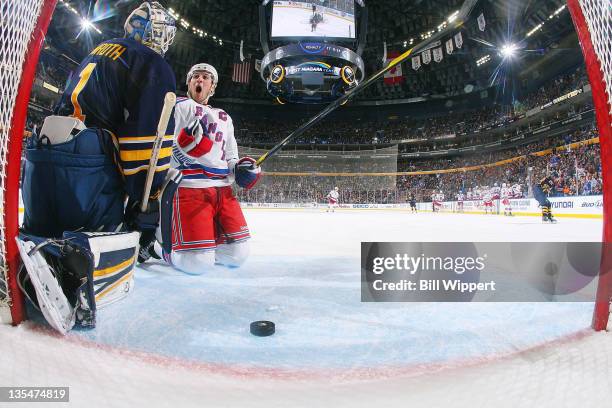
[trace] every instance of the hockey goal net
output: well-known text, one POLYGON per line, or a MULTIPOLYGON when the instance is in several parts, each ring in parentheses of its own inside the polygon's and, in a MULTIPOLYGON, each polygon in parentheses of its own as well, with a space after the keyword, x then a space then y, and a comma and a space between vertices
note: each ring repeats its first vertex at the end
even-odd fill
MULTIPOLYGON (((14 240, 18 230, 20 165, 24 128, 29 98, 40 51, 57 0, 0 0, 0 92, 0 162, 2 166, 0 173, 0 203, 2 210, 0 221, 0 322, 4 312, 10 308, 10 316, 13 323, 19 323, 24 317, 21 295, 17 288, 15 279, 18 263, 17 248, 14 240)), ((597 123, 599 128, 604 179, 604 225, 603 240, 607 243, 612 242, 612 222, 609 217, 612 206, 612 164, 608 159, 612 154, 612 11, 609 0, 568 0, 568 6, 578 34, 585 59, 597 114, 597 123)), ((612 295, 612 256, 605 250, 604 255, 593 322, 593 327, 598 330, 605 329, 609 318, 612 295)))
POLYGON ((15 278, 18 259, 15 239, 18 229, 19 205, 19 183, 22 145, 29 98, 40 51, 57 0, 0 0, 0 19, 2 23, 0 29, 0 162, 2 166, 0 181, 0 201, 2 208, 2 217, 0 221, 0 321, 8 320, 16 324, 23 320, 24 316, 21 294, 17 288, 15 278))
POLYGON ((604 246, 595 307, 592 325, 595 330, 603 330, 607 327, 610 314, 610 303, 612 299, 612 255, 608 247, 612 241, 612 222, 611 218, 612 198, 612 163, 610 159, 612 152, 612 11, 610 0, 568 0, 568 5, 578 36, 585 60, 595 108, 597 125, 599 129, 600 138, 602 170, 604 186, 604 221, 603 238, 604 246))

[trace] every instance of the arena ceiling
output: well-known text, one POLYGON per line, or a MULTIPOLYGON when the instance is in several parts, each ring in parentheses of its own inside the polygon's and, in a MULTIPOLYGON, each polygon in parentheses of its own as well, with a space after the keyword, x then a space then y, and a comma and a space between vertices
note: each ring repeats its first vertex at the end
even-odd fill
MULTIPOLYGON (((364 0, 369 12, 368 37, 367 42, 368 48, 382 48, 382 42, 386 41, 388 46, 402 46, 404 40, 412 37, 417 38, 419 34, 435 27, 445 20, 452 12, 460 8, 464 0, 364 0)), ((260 48, 259 39, 258 8, 261 0, 168 0, 166 4, 188 20, 192 25, 196 25, 225 40, 229 44, 237 44, 243 39, 249 48, 256 50, 260 48)), ((565 4, 565 0, 481 0, 480 4, 486 12, 487 22, 492 35, 488 36, 492 43, 500 43, 514 38, 508 38, 508 34, 513 34, 518 40, 538 24, 549 20, 550 16, 561 6, 565 4)), ((546 44, 556 41, 572 27, 565 24, 549 24, 539 34, 539 44, 546 44)))
MULTIPOLYGON (((486 87, 496 67, 496 57, 504 43, 514 42, 529 50, 523 57, 526 62, 539 58, 549 50, 563 46, 574 33, 567 9, 554 15, 565 4, 564 0, 481 0, 478 6, 484 13, 486 20, 486 30, 480 33, 475 23, 468 27, 466 34, 470 40, 466 42, 462 57, 452 59, 430 69, 412 73, 411 82, 396 96, 411 97, 425 89, 438 93, 449 93, 463 88, 464 84, 472 84, 476 89, 486 87), (478 67, 475 61, 487 54, 492 54, 493 62, 484 67, 478 67), (541 23, 541 28, 528 37, 528 32, 541 23)), ((244 41, 244 53, 260 59, 263 55, 259 40, 258 8, 261 0, 161 0, 162 4, 172 9, 191 25, 189 29, 180 26, 177 42, 168 56, 177 72, 183 71, 197 59, 214 60, 224 74, 231 76, 231 66, 240 42, 244 41), (203 39, 192 33, 194 25, 209 35, 203 39)), ((414 37, 418 43, 420 34, 436 27, 461 6, 464 0, 365 0, 369 15, 366 48, 363 56, 366 63, 367 76, 381 68, 384 41, 388 50, 404 51, 404 42, 414 37)), ((123 19, 140 1, 123 0, 117 1, 92 0, 82 1, 66 0, 58 4, 58 9, 65 9, 66 2, 77 9, 82 16, 90 16, 96 5, 107 3, 111 10, 110 17, 94 22, 103 34, 91 33, 91 39, 75 38, 75 15, 64 10, 56 11, 50 34, 64 53, 78 61, 94 43, 122 34, 123 19), (58 38, 71 38, 68 42, 57 41, 58 38)), ((220 88, 219 93, 232 97, 265 97, 262 81, 258 80, 243 92, 236 94, 230 84, 220 88)), ((386 99, 384 88, 372 88, 364 97, 371 99, 386 99)))

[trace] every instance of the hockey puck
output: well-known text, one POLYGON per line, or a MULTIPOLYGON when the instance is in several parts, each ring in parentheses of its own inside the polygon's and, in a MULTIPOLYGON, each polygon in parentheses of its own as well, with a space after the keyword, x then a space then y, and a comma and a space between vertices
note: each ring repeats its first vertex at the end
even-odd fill
POLYGON ((275 333, 275 326, 274 322, 268 321, 255 321, 250 324, 250 334, 261 337, 269 336, 275 333))

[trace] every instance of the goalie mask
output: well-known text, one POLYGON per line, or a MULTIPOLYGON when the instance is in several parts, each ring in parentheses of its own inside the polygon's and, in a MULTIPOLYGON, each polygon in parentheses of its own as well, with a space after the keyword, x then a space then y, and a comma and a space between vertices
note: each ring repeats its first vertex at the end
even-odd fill
POLYGON ((125 32, 125 37, 133 39, 147 46, 163 56, 167 51, 174 39, 176 31, 175 20, 158 2, 145 2, 130 14, 126 21, 124 26, 125 32))
MULTIPOLYGON (((216 69, 212 65, 205 63, 200 63, 191 67, 187 75, 186 80, 186 84, 189 90, 189 84, 191 80, 196 72, 206 72, 210 74, 212 79, 212 84, 211 89, 209 93, 206 98, 207 100, 214 95, 215 90, 218 83, 218 74, 216 69)), ((188 95, 193 99, 196 100, 192 95, 188 95)))

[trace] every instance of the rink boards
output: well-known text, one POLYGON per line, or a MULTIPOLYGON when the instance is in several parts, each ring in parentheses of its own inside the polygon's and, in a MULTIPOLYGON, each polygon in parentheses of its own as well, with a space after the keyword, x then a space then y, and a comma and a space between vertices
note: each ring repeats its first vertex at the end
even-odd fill
MULTIPOLYGON (((557 197, 548 198, 552 204, 552 212, 555 217, 588 218, 603 219, 603 195, 593 196, 557 197)), ((271 209, 294 210, 310 210, 323 211, 327 209, 327 204, 315 203, 260 203, 242 202, 241 207, 247 209, 271 209)), ((338 206, 337 210, 346 211, 371 210, 410 211, 409 203, 397 204, 359 204, 343 203, 338 206)), ((510 200, 513 214, 523 216, 541 216, 541 210, 536 199, 514 199, 510 200)), ((481 200, 476 201, 464 201, 462 214, 485 214, 484 207, 481 200)), ((440 211, 447 213, 458 213, 458 204, 455 200, 442 202, 440 211)), ((432 202, 417 203, 417 210, 425 212, 432 212, 432 202)), ((501 200, 494 200, 494 206, 493 210, 495 214, 503 214, 504 210, 501 200)), ((23 213, 23 204, 20 196, 20 213, 23 213)))
MULTIPOLYGON (((595 196, 559 197, 550 197, 553 215, 557 217, 588 218, 603 218, 603 198, 600 194, 595 196)), ((271 209, 294 210, 327 210, 327 204, 313 203, 241 203, 242 208, 249 209, 271 209)), ((370 210, 411 211, 408 203, 398 204, 363 204, 345 203, 338 206, 337 211, 347 211, 370 210)), ((541 216, 541 210, 538 203, 535 199, 524 198, 526 199, 514 199, 510 200, 513 214, 523 216, 541 216)), ((481 200, 463 201, 463 214, 485 214, 484 207, 481 200)), ((455 200, 442 202, 440 211, 447 213, 458 213, 458 204, 455 200)), ((417 203, 417 210, 427 212, 432 212, 432 202, 417 203)), ((493 214, 503 214, 504 207, 500 200, 494 200, 493 214)))

